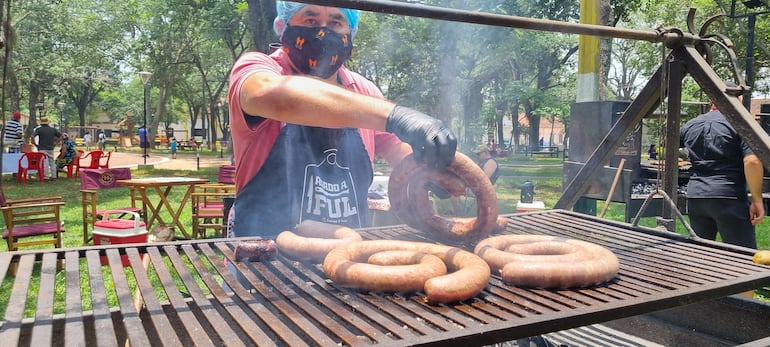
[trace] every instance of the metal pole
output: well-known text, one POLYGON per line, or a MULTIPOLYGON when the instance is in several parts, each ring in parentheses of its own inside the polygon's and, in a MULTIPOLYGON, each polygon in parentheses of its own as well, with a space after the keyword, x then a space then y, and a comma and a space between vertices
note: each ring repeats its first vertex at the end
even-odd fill
MULTIPOLYGON (((143 108, 144 109, 143 116, 143 121, 144 135, 146 139, 147 137, 147 127, 146 123, 147 119, 147 92, 146 83, 143 83, 143 88, 144 94, 143 99, 144 97, 143 108)), ((143 147, 143 155, 144 165, 148 164, 147 163, 147 144, 143 143, 143 139, 141 137, 140 139, 140 143, 143 147)), ((130 133, 129 136, 131 136, 130 133)))
POLYGON ((752 13, 748 15, 747 42, 746 54, 745 71, 746 85, 750 88, 743 96, 743 104, 747 110, 751 111, 751 95, 754 84, 754 56, 754 45, 756 14, 752 13))
MULTIPOLYGON (((665 151, 663 154, 663 158, 665 165, 665 170, 663 174, 662 189, 674 202, 678 201, 678 179, 679 175, 678 164, 678 155, 681 112, 682 84, 681 79, 673 78, 669 78, 665 93, 667 98, 667 110, 665 146, 665 151)), ((669 67, 667 72, 669 76, 684 76, 686 68, 681 60, 672 55, 668 57, 666 64, 669 67)), ((662 213, 663 218, 673 222, 664 224, 667 230, 672 232, 676 232, 676 225, 673 221, 676 213, 669 204, 663 204, 662 213)))
POLYGON ((420 4, 383 0, 295 0, 298 2, 325 6, 340 7, 383 13, 435 19, 459 22, 545 31, 597 36, 608 38, 618 38, 638 40, 653 42, 666 42, 670 40, 678 41, 684 38, 695 39, 689 35, 681 33, 670 33, 661 31, 649 30, 648 31, 597 25, 571 23, 552 20, 529 18, 464 10, 450 9, 420 4))
MULTIPOLYGON (((147 146, 149 146, 149 137, 147 125, 147 107, 148 109, 147 100, 147 84, 153 73, 146 71, 138 72, 143 85, 143 123, 145 142, 144 144, 140 135, 140 146, 144 145, 143 150, 144 165, 146 168, 147 162, 147 146)), ((128 135, 131 136, 131 134, 128 135)))

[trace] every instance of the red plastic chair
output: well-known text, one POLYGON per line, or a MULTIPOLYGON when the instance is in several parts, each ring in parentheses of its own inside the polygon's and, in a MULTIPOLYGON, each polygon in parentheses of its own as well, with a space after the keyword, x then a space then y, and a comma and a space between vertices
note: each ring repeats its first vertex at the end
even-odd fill
POLYGON ((29 152, 23 154, 19 160, 18 165, 17 181, 20 183, 27 183, 30 174, 36 174, 40 182, 44 182, 44 168, 47 155, 42 152, 29 152))
POLYGON ((100 169, 100 162, 103 155, 104 157, 104 152, 101 150, 95 150, 89 152, 85 155, 80 158, 79 168, 100 169))
POLYGON ((75 177, 79 175, 80 162, 80 158, 86 153, 82 150, 77 150, 77 154, 73 157, 71 162, 66 166, 64 170, 66 171, 68 179, 69 178, 75 177))
POLYGON ((100 159, 99 166, 100 169, 108 169, 109 167, 109 163, 112 151, 104 153, 100 159))

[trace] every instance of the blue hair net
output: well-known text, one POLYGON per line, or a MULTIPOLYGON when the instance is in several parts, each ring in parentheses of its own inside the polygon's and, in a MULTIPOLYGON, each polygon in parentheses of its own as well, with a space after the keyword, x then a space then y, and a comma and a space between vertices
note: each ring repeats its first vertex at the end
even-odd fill
MULTIPOLYGON (((276 8, 277 16, 274 21, 274 30, 279 36, 282 35, 285 28, 294 14, 309 4, 284 1, 279 1, 276 1, 276 8), (283 24, 278 24, 280 20, 283 24)), ((351 36, 354 36, 358 26, 360 11, 358 10, 343 8, 339 8, 349 23, 351 31, 351 36)))

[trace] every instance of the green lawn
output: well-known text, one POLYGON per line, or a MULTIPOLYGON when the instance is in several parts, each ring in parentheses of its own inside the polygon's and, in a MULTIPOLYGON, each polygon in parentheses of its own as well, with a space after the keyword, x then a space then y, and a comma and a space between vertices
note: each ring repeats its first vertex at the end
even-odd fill
MULTIPOLYGON (((80 187, 80 180, 76 178, 69 179, 61 178, 55 181, 49 181, 42 183, 37 181, 20 184, 9 175, 4 175, 2 179, 2 187, 7 199, 11 200, 27 197, 60 196, 64 199, 65 205, 62 210, 62 217, 65 227, 63 242, 63 247, 75 247, 82 246, 82 209, 80 187)), ((132 170, 132 178, 181 176, 206 178, 215 183, 218 172, 216 168, 202 168, 197 171, 150 169, 132 170)), ((99 209, 105 209, 130 206, 129 192, 127 188, 120 187, 109 189, 102 189, 97 192, 97 200, 99 209)), ((184 209, 180 220, 184 222, 186 229, 189 233, 191 226, 191 210, 188 203, 184 209)), ((170 201, 178 206, 182 197, 182 192, 176 193, 179 188, 175 188, 169 196, 170 201)), ((7 245, 3 241, 0 245, 0 251, 7 251, 7 245)), ((170 221, 170 216, 161 214, 165 221, 170 221)), ((4 221, 0 221, 0 224, 4 225, 4 221)))
MULTIPOLYGON (((65 229, 63 240, 63 247, 79 247, 83 245, 82 216, 82 208, 80 190, 80 180, 76 178, 71 179, 61 178, 55 181, 50 181, 43 183, 36 181, 25 184, 19 184, 11 175, 5 175, 2 179, 2 186, 7 199, 18 199, 27 197, 62 196, 65 203, 62 213, 65 229)), ((173 177, 180 176, 206 178, 213 182, 217 179, 218 172, 217 168, 204 168, 195 171, 150 169, 132 170, 132 178, 151 177, 173 177)), ((97 194, 98 208, 105 209, 129 206, 130 202, 128 188, 116 188, 99 190, 97 194)), ((0 313, 5 312, 11 291, 12 278, 7 277, 0 285, 0 313)), ((36 296, 39 289, 39 263, 29 284, 30 286, 27 303, 36 303, 36 296)), ((89 293, 89 282, 87 276, 81 276, 81 289, 84 294, 82 299, 84 310, 90 309, 90 297, 84 293, 89 293)), ((64 298, 65 290, 63 271, 56 275, 55 293, 56 298, 64 298)), ((180 218, 189 233, 191 227, 191 209, 188 202, 184 209, 180 218)), ((172 204, 178 205, 181 201, 183 191, 172 190, 169 199, 172 204)), ((57 300, 54 309, 55 313, 62 313, 64 309, 63 300, 57 300)), ((25 316, 32 317, 35 312, 34 304, 29 304, 25 311, 25 316)), ((132 290, 135 286, 132 273, 127 270, 126 275, 132 290)), ((103 276, 108 279, 112 276, 109 267, 103 267, 103 276)), ((112 295, 107 298, 110 306, 117 306, 117 299, 112 295)), ((88 273, 85 261, 81 261, 81 273, 88 273)), ((0 252, 7 251, 7 244, 3 241, 0 245, 0 252)), ((166 221, 170 221, 170 217, 167 213, 161 215, 166 221)), ((156 284, 157 291, 162 291, 161 286, 156 284)), ((151 277, 155 283, 159 283, 157 278, 151 277)), ((177 232, 177 237, 181 237, 181 233, 177 232)), ((27 250, 32 248, 23 248, 27 250)))

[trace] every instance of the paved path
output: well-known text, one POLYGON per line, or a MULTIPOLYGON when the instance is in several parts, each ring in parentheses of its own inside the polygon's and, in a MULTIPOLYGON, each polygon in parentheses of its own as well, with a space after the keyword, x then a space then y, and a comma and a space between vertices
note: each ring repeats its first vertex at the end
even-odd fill
MULTIPOLYGON (((195 170, 199 167, 203 168, 208 167, 216 167, 229 164, 229 155, 224 155, 224 159, 217 156, 201 156, 199 162, 195 154, 182 153, 178 153, 176 159, 171 159, 168 154, 161 154, 155 155, 151 154, 147 159, 146 163, 159 169, 190 170, 195 170)), ((126 167, 134 169, 145 162, 140 153, 124 152, 113 152, 110 161, 110 167, 126 167)))

